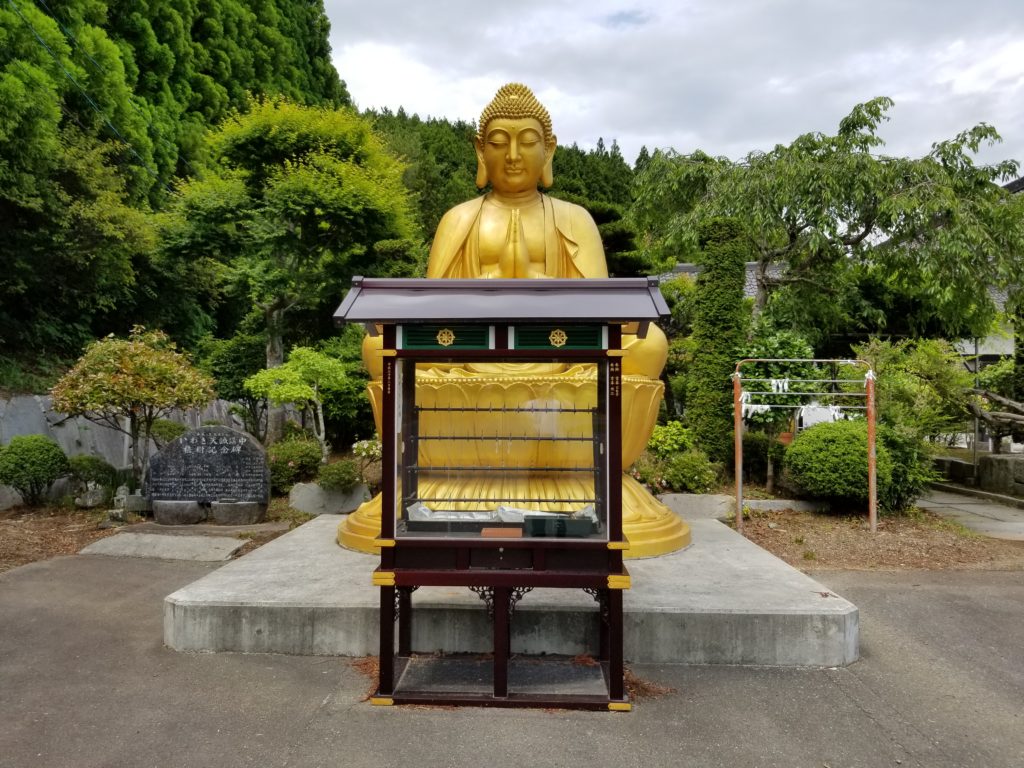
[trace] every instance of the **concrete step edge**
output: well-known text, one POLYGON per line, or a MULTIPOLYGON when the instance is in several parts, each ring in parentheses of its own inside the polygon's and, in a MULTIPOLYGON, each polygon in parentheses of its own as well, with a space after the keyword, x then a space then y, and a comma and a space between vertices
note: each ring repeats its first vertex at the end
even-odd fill
POLYGON ((1014 497, 950 483, 938 482, 934 482, 929 485, 934 489, 981 499, 990 501, 1024 510, 1024 499, 1014 497))

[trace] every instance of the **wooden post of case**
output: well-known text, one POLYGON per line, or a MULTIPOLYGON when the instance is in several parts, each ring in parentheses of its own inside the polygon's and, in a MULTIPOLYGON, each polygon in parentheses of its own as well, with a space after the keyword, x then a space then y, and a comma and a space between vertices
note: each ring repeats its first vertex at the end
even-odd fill
POLYGON ((598 612, 599 624, 599 659, 602 661, 608 661, 610 652, 610 640, 611 626, 610 617, 608 614, 608 590, 599 590, 597 599, 599 608, 598 612))
POLYGON ((411 598, 412 588, 402 586, 398 591, 398 655, 404 657, 411 656, 412 612, 412 603, 411 598))
POLYGON ((510 641, 509 616, 510 598, 510 589, 506 587, 494 587, 493 594, 493 688, 495 698, 504 698, 508 697, 508 665, 510 641))
POLYGON ((613 701, 621 701, 625 699, 624 684, 623 634, 623 591, 619 589, 608 589, 609 656, 609 698, 613 701))
MULTIPOLYGON (((620 357, 613 357, 608 360, 608 386, 607 425, 608 443, 605 448, 608 457, 606 479, 608 491, 608 513, 609 541, 618 542, 623 541, 622 520, 622 469, 621 462, 622 418, 622 363, 620 357)), ((618 347, 619 333, 611 333, 611 329, 619 326, 610 326, 610 348, 613 339, 618 347)))
POLYGON ((394 693, 394 642, 395 586, 381 586, 380 591, 379 661, 379 676, 378 695, 389 696, 394 693))

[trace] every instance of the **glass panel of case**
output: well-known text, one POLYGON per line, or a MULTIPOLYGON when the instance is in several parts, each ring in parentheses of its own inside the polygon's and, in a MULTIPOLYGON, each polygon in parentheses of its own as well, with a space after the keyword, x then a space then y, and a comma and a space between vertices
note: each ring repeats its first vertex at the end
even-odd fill
POLYGON ((607 427, 606 362, 532 364, 521 374, 516 364, 478 363, 437 364, 400 360, 399 364, 397 420, 398 429, 397 536, 514 539, 526 538, 607 540, 607 427))

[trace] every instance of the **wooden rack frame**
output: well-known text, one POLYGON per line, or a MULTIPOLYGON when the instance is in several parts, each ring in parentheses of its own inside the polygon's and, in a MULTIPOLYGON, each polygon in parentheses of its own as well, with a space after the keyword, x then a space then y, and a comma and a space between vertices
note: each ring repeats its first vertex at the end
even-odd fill
POLYGON ((622 554, 629 546, 623 535, 621 500, 622 326, 640 329, 669 313, 654 281, 644 279, 476 281, 450 280, 357 280, 335 317, 342 322, 364 322, 383 335, 382 508, 379 567, 373 572, 373 583, 380 588, 380 673, 373 704, 432 703, 484 706, 553 706, 621 711, 630 709, 623 682, 623 591, 631 585, 622 554), (602 433, 585 438, 603 444, 594 450, 595 503, 600 505, 606 535, 592 538, 545 537, 499 538, 458 535, 397 535, 397 517, 416 494, 417 420, 414 371, 417 363, 442 360, 446 362, 565 362, 594 364, 597 368, 598 407, 573 410, 591 412, 602 433), (533 588, 581 589, 598 601, 600 623, 598 656, 607 689, 604 695, 520 692, 509 689, 511 623, 518 600, 533 588), (489 692, 419 689, 398 685, 412 658, 413 591, 424 586, 466 587, 483 597, 492 620, 492 688, 489 692), (411 457, 408 467, 399 462, 400 454, 411 457), (473 341, 460 349, 459 337, 473 341))

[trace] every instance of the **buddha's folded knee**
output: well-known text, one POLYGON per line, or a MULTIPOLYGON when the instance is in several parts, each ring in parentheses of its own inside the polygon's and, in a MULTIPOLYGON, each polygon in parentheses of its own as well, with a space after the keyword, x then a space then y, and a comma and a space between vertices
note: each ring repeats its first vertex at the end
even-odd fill
POLYGON ((626 354, 623 359, 623 375, 641 375, 654 379, 658 379, 667 361, 668 351, 668 341, 663 331, 652 323, 648 329, 647 335, 643 338, 630 334, 623 334, 622 344, 626 354))

